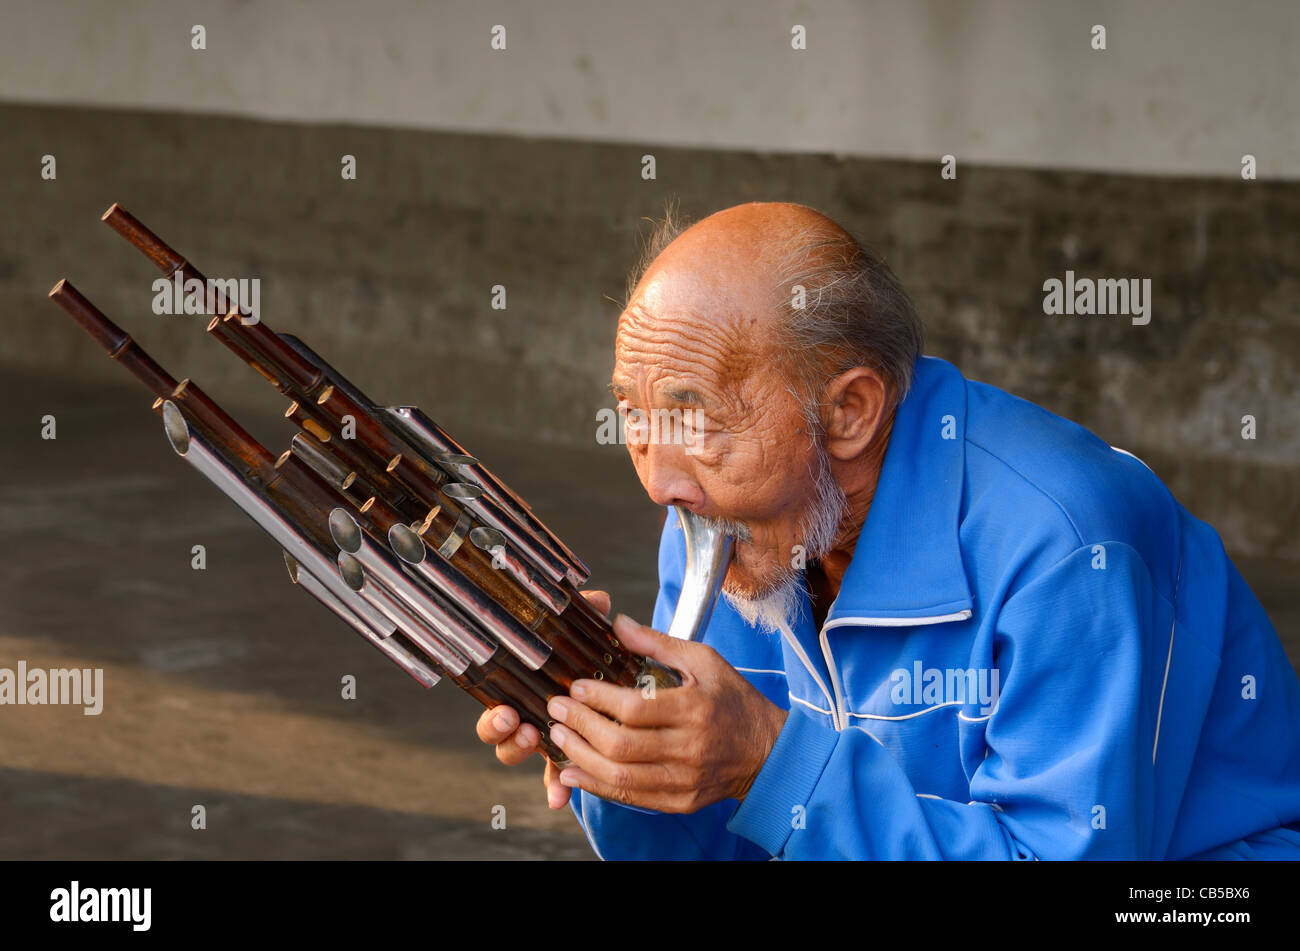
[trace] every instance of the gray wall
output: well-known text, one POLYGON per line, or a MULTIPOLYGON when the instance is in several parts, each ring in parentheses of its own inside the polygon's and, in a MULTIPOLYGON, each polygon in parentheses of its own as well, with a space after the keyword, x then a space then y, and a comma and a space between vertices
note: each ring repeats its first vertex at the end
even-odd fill
POLYGON ((1288 0, 816 0, 547 0, 440 0, 283 0, 261 3, 227 0, 5 0, 0 36, 0 99, 240 115, 294 121, 333 122, 674 146, 929 159, 950 153, 970 163, 1233 176, 1244 152, 1257 155, 1263 177, 1300 177, 1300 76, 1294 57, 1300 42, 1300 5, 1288 0), (207 49, 191 49, 192 25, 206 26, 207 49), (507 49, 490 49, 490 29, 505 26, 507 49), (1107 28, 1107 50, 1091 49, 1091 28, 1107 28), (806 28, 807 49, 791 49, 791 29, 806 28))
POLYGON ((8 217, 0 247, 1 359, 115 380, 123 376, 43 294, 65 275, 181 375, 191 375, 220 399, 279 408, 272 390, 204 335, 197 318, 151 314, 153 268, 96 219, 112 201, 120 201, 212 276, 260 276, 268 324, 298 333, 379 399, 420 403, 448 427, 471 426, 519 437, 590 446, 609 371, 624 271, 635 258, 638 228, 673 195, 692 216, 747 200, 796 200, 826 211, 885 254, 914 296, 930 328, 930 352, 955 360, 968 375, 1001 386, 1080 422, 1151 463, 1193 512, 1215 524, 1236 553, 1300 558, 1300 279, 1300 184, 963 167, 956 181, 942 181, 935 163, 658 148, 658 181, 641 181, 638 146, 108 111, 4 106, 0 191, 8 217), (1044 317, 1042 283, 1071 267, 1082 275, 1152 279, 1155 315, 1145 328, 1117 318, 1044 317), (337 164, 343 152, 359 157, 359 180, 342 181, 337 164), (39 155, 57 155, 58 180, 39 179, 39 155), (508 310, 489 308, 490 287, 507 286, 508 310), (1258 440, 1239 438, 1244 414, 1258 417, 1258 440))

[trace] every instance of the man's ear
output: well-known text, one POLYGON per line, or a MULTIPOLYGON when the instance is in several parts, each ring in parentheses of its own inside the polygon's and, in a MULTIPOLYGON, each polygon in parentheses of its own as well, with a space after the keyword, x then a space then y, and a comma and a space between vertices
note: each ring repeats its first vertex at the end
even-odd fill
POLYGON ((834 459, 844 461, 855 459, 866 451, 880 431, 886 417, 889 389, 887 382, 878 372, 866 367, 856 367, 842 373, 830 381, 826 389, 823 406, 826 414, 825 439, 826 452, 834 459))

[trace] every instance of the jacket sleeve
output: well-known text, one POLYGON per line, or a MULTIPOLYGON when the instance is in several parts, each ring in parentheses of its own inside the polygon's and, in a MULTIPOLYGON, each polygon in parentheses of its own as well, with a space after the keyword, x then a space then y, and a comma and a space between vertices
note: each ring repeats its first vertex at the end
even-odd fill
POLYGON ((1129 859, 1149 857, 1155 727, 1165 654, 1172 630, 1172 607, 1153 590, 1146 566, 1133 549, 1120 543, 1105 543, 1103 568, 1097 568, 1096 547, 1081 546, 1005 600, 997 616, 993 656, 1003 686, 985 725, 985 758, 970 776, 970 802, 917 794, 897 760, 866 730, 852 727, 838 733, 796 706, 750 792, 727 826, 773 855, 791 859, 1129 859))
MULTIPOLYGON (((727 830, 726 823, 738 804, 735 800, 725 800, 689 815, 666 814, 611 802, 575 788, 569 802, 596 854, 606 860, 639 859, 671 860, 676 859, 720 860, 769 859, 769 854, 755 844, 727 830)), ((662 534, 659 553, 660 586, 651 625, 657 630, 666 631, 676 607, 685 565, 684 538, 670 509, 662 534)))

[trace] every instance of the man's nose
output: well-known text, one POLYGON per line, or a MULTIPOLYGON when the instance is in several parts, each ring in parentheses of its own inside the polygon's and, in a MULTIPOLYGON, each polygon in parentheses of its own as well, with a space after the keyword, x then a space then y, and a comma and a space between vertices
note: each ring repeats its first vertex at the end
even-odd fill
POLYGON ((634 456, 642 483, 648 495, 656 504, 689 507, 700 504, 703 500, 702 490, 690 473, 682 447, 652 443, 633 448, 634 456))

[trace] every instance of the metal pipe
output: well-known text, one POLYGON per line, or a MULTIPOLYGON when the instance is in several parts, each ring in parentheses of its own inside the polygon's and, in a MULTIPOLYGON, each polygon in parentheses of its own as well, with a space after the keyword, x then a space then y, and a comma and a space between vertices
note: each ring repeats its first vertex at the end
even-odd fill
POLYGON ((444 466, 457 467, 466 475, 462 479, 480 486, 499 506, 562 559, 569 566, 566 575, 575 587, 584 584, 591 576, 588 568, 531 510, 509 487, 477 459, 471 455, 431 418, 415 406, 384 407, 392 422, 413 445, 424 450, 444 466))
POLYGON ((473 618, 493 637, 530 669, 538 670, 550 659, 552 649, 545 641, 527 629, 495 601, 442 559, 429 558, 427 546, 417 532, 405 524, 395 523, 389 528, 388 539, 392 550, 420 577, 441 592, 467 616, 473 618))
POLYGON ((477 459, 468 453, 433 420, 415 406, 384 407, 384 412, 407 440, 430 456, 431 460, 449 470, 453 477, 477 485, 511 518, 564 564, 566 577, 576 587, 585 583, 591 575, 586 565, 547 527, 510 488, 477 459))
POLYGON ((354 557, 376 581, 395 595, 426 625, 436 631, 442 640, 480 666, 487 662, 497 650, 497 644, 477 633, 439 593, 429 591, 403 571, 400 560, 374 543, 367 537, 351 514, 342 508, 334 508, 329 515, 330 533, 343 552, 354 557))
POLYGON ((346 491, 356 479, 356 472, 344 465, 320 448, 318 444, 302 433, 293 435, 289 451, 339 491, 346 491))
MULTIPOLYGON (((506 509, 477 485, 452 481, 459 477, 447 467, 422 460, 417 445, 408 446, 405 438, 407 431, 398 415, 381 410, 316 353, 292 335, 272 333, 262 325, 252 328, 238 328, 242 339, 225 341, 249 362, 260 367, 255 355, 263 354, 279 376, 287 373, 290 384, 276 383, 283 392, 315 393, 314 407, 334 421, 350 415, 356 422, 358 447, 367 455, 382 457, 386 464, 383 473, 351 466, 363 479, 376 475, 402 486, 404 491, 431 505, 441 487, 449 487, 448 498, 455 499, 486 525, 504 534, 519 554, 511 553, 503 567, 532 595, 557 614, 567 607, 569 596, 557 582, 574 575, 572 566, 548 544, 547 539, 506 509)), ((288 413, 337 456, 342 448, 334 446, 331 432, 317 421, 296 418, 307 408, 297 399, 288 413)), ((229 323, 236 313, 232 312, 223 323, 229 323)))
POLYGON ((437 631, 430 627, 401 600, 367 571, 359 560, 346 551, 340 551, 337 558, 338 576, 348 587, 384 616, 454 677, 462 676, 469 667, 469 659, 441 639, 437 631))
POLYGON ((552 611, 558 614, 568 606, 570 595, 556 583, 565 576, 560 569, 544 574, 546 566, 534 560, 538 552, 492 509, 481 488, 470 483, 447 483, 440 490, 456 504, 484 523, 487 527, 473 528, 467 536, 477 547, 494 555, 494 567, 502 568, 552 611))
POLYGON ((376 631, 392 632, 394 628, 383 615, 359 598, 339 577, 332 560, 297 530, 282 508, 263 492, 250 486, 229 461, 217 454, 202 436, 192 431, 185 416, 175 403, 167 399, 161 404, 165 432, 174 450, 234 503, 327 589, 376 631))
POLYGON ((377 415, 379 407, 345 378, 330 364, 295 335, 281 332, 277 334, 283 344, 295 352, 301 359, 318 367, 328 382, 345 393, 355 402, 373 415, 377 415))
POLYGON ((513 559, 518 581, 532 590, 533 595, 557 611, 562 610, 568 596, 558 584, 566 577, 566 564, 517 523, 475 484, 455 481, 441 468, 430 463, 409 449, 404 453, 400 452, 387 459, 385 471, 419 498, 429 501, 436 499, 449 500, 457 510, 468 510, 468 515, 505 534, 519 554, 513 559))
POLYGON ((317 600, 358 633, 425 688, 429 688, 437 684, 441 678, 439 674, 399 643, 400 634, 385 636, 371 629, 354 611, 333 595, 321 581, 300 566, 287 551, 282 554, 292 582, 317 600))

